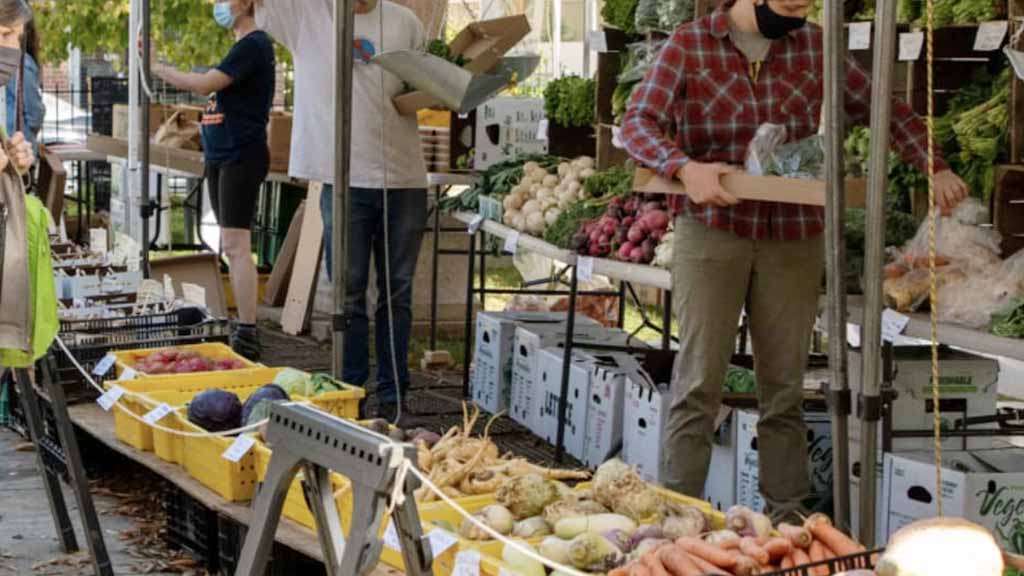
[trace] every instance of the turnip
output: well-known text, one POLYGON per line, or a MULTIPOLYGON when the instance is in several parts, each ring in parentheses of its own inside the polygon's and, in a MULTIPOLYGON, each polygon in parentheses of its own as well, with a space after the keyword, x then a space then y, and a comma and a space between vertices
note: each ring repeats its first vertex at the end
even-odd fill
POLYGON ((650 234, 650 238, 657 242, 661 242, 664 236, 667 232, 666 229, 654 229, 650 234))
POLYGON ((597 172, 592 168, 585 168, 579 172, 579 180, 585 180, 591 177, 597 172))
POLYGON ((561 162, 558 167, 558 176, 564 178, 565 176, 571 168, 570 163, 566 162, 561 162))
POLYGON ((554 175, 548 175, 543 178, 542 183, 544 187, 553 188, 558 185, 559 181, 559 177, 554 175))
POLYGON ((602 229, 598 227, 599 228, 595 228, 590 232, 589 237, 590 243, 595 246, 599 241, 602 235, 602 229))
POLYGON ((547 211, 544 216, 545 224, 549 226, 553 225, 558 218, 560 214, 559 208, 555 207, 547 211))
POLYGON ((523 206, 521 210, 523 214, 527 216, 532 213, 540 210, 540 202, 536 200, 528 200, 523 206))
POLYGON ((543 232, 545 227, 545 222, 543 213, 539 211, 528 213, 526 224, 528 231, 532 234, 539 234, 543 232))
POLYGON ((541 169, 540 165, 534 161, 529 161, 524 163, 523 167, 524 173, 530 173, 539 169, 541 169))
POLYGON ((526 217, 520 213, 514 219, 512 226, 515 230, 524 231, 526 228, 526 217))
POLYGON ((569 180, 566 185, 567 189, 572 192, 578 192, 581 188, 581 184, 576 180, 569 180))

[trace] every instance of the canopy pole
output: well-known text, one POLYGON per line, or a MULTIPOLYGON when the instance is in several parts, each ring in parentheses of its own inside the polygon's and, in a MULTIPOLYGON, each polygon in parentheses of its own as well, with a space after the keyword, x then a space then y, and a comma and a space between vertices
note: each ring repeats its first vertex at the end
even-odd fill
MULTIPOLYGON (((139 88, 140 104, 140 151, 140 203, 139 208, 141 219, 141 270, 144 277, 149 278, 150 274, 150 229, 149 225, 150 173, 150 112, 151 102, 146 90, 139 88)), ((141 87, 144 77, 147 81, 150 77, 151 41, 151 25, 150 0, 140 0, 140 11, 142 34, 141 38, 142 48, 141 76, 136 76, 135 80, 141 87)))
POLYGON ((845 80, 844 9, 841 2, 824 2, 824 63, 826 176, 828 191, 826 198, 826 237, 828 348, 830 373, 829 408, 832 423, 834 520, 837 526, 847 528, 850 524, 850 506, 848 420, 851 404, 847 379, 846 302, 846 274, 844 242, 845 195, 844 144, 845 129, 844 90, 845 80))
POLYGON ((876 5, 870 127, 871 140, 870 147, 866 222, 865 281, 865 304, 861 340, 863 354, 862 377, 862 395, 859 406, 862 440, 860 458, 861 466, 859 535, 861 543, 871 549, 875 544, 876 518, 877 436, 881 410, 880 394, 882 371, 881 355, 882 351, 881 323, 883 306, 882 275, 885 237, 885 200, 887 185, 891 111, 892 75, 896 54, 897 0, 877 0, 876 5))
POLYGON ((344 363, 344 339, 348 321, 345 309, 346 275, 348 258, 347 247, 347 219, 349 212, 349 184, 351 140, 352 89, 354 14, 352 0, 334 0, 335 46, 335 109, 334 151, 335 165, 332 210, 332 271, 334 304, 333 329, 333 375, 341 381, 344 363))

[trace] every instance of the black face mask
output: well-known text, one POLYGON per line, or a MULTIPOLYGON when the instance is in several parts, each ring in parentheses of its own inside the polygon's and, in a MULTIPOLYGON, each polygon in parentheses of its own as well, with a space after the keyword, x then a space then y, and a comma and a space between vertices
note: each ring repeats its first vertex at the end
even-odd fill
POLYGON ((800 18, 780 15, 769 7, 767 0, 763 2, 755 5, 755 15, 758 28, 763 37, 770 39, 776 39, 781 38, 790 32, 798 29, 802 27, 806 24, 806 18, 800 18))

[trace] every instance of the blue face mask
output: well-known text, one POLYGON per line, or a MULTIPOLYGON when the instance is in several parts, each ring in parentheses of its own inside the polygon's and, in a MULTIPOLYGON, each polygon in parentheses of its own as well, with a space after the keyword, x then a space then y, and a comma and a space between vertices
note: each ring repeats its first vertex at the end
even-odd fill
POLYGON ((213 5, 213 16, 218 25, 226 29, 232 29, 235 22, 235 16, 232 12, 230 2, 219 2, 213 5))

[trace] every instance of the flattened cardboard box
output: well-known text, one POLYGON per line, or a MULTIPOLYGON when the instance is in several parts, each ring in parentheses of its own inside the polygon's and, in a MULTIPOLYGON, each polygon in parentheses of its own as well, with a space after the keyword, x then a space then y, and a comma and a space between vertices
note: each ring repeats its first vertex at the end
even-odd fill
MULTIPOLYGON (((462 30, 448 46, 452 56, 462 56, 470 61, 463 68, 475 76, 491 71, 502 57, 530 32, 530 26, 525 14, 472 23, 462 30)), ((393 98, 393 103, 401 115, 415 115, 418 110, 444 106, 438 99, 422 91, 413 91, 393 98)))

